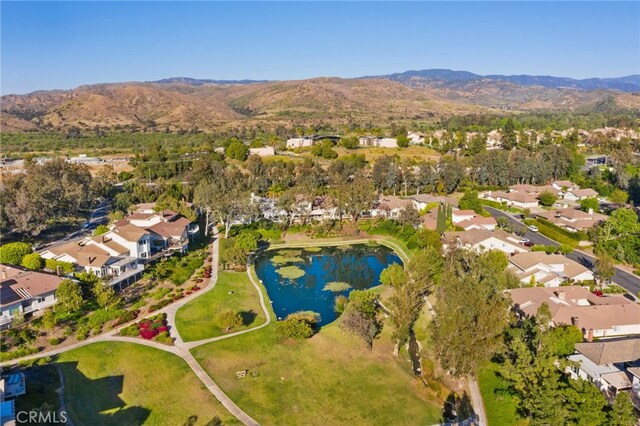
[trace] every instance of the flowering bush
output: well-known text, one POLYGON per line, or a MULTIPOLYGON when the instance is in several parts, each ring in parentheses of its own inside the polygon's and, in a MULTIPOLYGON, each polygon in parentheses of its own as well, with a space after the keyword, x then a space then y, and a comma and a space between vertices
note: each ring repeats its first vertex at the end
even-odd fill
POLYGON ((144 339, 150 340, 157 336, 159 334, 157 330, 148 329, 144 329, 140 332, 140 336, 144 339))

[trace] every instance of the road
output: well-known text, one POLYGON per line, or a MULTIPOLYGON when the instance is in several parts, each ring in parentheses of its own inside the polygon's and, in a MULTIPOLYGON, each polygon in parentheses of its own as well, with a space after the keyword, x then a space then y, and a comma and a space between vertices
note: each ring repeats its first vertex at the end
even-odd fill
POLYGON ((40 250, 69 242, 82 239, 92 234, 94 229, 99 225, 108 223, 108 214, 111 209, 111 201, 104 199, 106 200, 101 200, 94 210, 92 210, 89 220, 86 222, 90 224, 90 226, 86 228, 82 228, 74 232, 69 234, 62 238, 42 246, 37 250, 40 250))
MULTIPOLYGON (((617 268, 612 280, 617 284, 628 290, 635 296, 640 293, 640 277, 634 275, 619 268, 617 268)), ((592 270, 595 262, 595 257, 579 250, 575 250, 566 256, 592 270)), ((516 226, 526 226, 520 219, 513 214, 502 211, 488 206, 483 207, 495 218, 503 217, 516 226)), ((536 232, 528 230, 524 237, 528 239, 535 244, 542 245, 547 245, 560 246, 560 244, 536 232)))

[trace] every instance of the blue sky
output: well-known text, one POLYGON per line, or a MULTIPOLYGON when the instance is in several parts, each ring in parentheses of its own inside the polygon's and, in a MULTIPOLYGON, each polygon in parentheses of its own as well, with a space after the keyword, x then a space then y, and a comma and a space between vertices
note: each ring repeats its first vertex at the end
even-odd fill
POLYGON ((24 93, 41 89, 67 89, 90 83, 152 80, 175 76, 222 79, 299 79, 321 76, 352 77, 400 72, 412 69, 447 68, 486 74, 538 74, 574 77, 611 77, 640 73, 640 2, 530 2, 426 2, 422 3, 378 2, 269 3, 149 2, 134 3, 122 2, 2 2, 1 7, 1 94, 24 93))

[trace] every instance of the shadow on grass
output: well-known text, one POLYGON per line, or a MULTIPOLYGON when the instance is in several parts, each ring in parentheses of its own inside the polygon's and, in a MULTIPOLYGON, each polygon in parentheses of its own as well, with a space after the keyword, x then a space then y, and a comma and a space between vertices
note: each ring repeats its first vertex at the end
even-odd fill
POLYGON ((250 326, 255 320, 257 316, 256 312, 252 310, 248 311, 244 311, 240 312, 240 316, 242 317, 242 321, 244 326, 250 326))
MULTIPOLYGON (((222 426, 223 424, 219 417, 216 416, 211 420, 203 425, 205 426, 222 426)), ((183 426, 194 426, 196 425, 198 420, 198 416, 194 415, 191 415, 184 424, 183 426)))
POLYGON ((137 406, 128 406, 119 396, 123 391, 124 375, 109 376, 93 379, 86 377, 77 367, 78 362, 63 362, 56 365, 63 371, 65 391, 64 397, 67 408, 72 419, 75 424, 91 424, 110 425, 143 424, 152 412, 148 408, 137 406))

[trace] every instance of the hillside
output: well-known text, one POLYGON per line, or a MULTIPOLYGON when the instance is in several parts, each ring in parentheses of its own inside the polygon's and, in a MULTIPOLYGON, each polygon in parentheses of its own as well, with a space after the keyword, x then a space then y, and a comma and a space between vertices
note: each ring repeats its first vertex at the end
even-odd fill
POLYGON ((40 91, 25 95, 2 96, 2 111, 0 123, 3 131, 26 131, 40 129, 63 129, 73 126, 88 129, 98 126, 111 128, 118 127, 189 129, 195 126, 207 130, 242 125, 273 127, 278 125, 295 126, 330 122, 336 124, 353 122, 374 124, 417 120, 430 121, 454 115, 495 110, 508 111, 557 110, 592 110, 605 103, 615 108, 640 110, 640 94, 605 90, 584 90, 524 85, 488 78, 476 79, 472 73, 444 70, 434 70, 426 77, 418 71, 377 78, 317 78, 305 80, 263 82, 203 80, 184 78, 171 78, 156 82, 100 84, 79 87, 72 90, 40 91))

